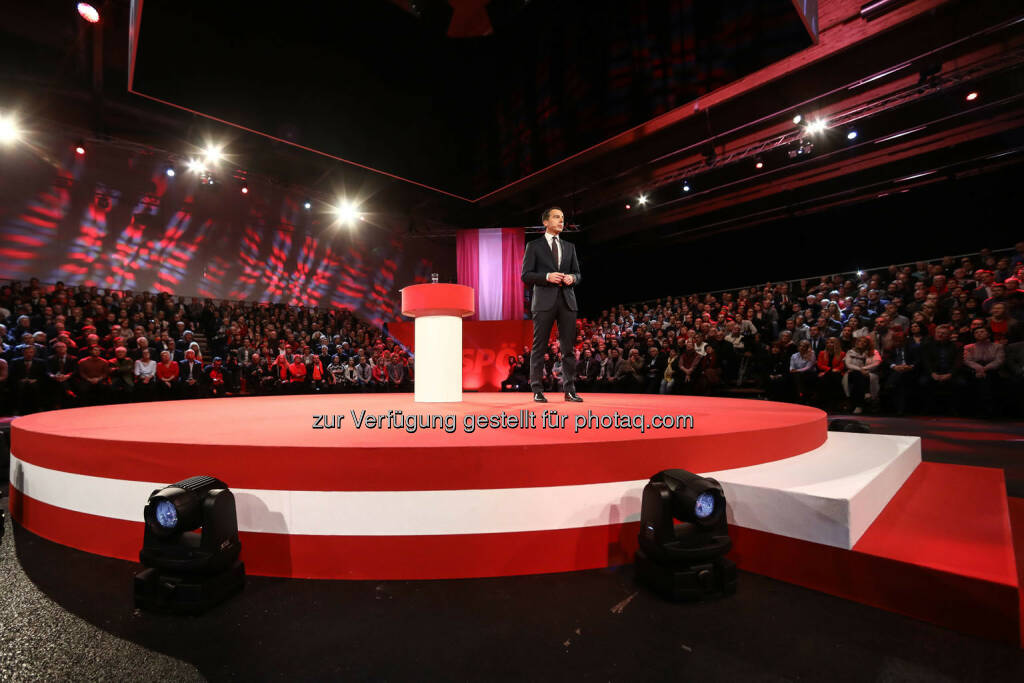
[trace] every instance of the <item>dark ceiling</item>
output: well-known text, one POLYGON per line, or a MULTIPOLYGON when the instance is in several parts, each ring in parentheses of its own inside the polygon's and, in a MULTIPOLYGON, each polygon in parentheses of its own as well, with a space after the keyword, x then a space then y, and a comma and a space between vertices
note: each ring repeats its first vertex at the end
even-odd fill
POLYGON ((472 38, 449 38, 447 23, 453 14, 445 1, 417 0, 403 11, 401 2, 377 1, 317 3, 307 11, 254 11, 248 2, 187 3, 151 0, 136 3, 142 14, 132 90, 467 198, 476 198, 552 164, 808 46, 811 40, 791 0, 542 0, 489 3, 491 34, 472 38))

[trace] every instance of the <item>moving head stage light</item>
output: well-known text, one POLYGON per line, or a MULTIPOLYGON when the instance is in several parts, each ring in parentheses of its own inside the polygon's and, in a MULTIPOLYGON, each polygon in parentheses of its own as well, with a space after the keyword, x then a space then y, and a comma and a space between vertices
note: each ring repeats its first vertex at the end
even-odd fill
POLYGON ((674 469, 660 472, 653 476, 643 490, 639 544, 635 557, 636 578, 670 600, 696 600, 731 594, 736 591, 736 565, 723 556, 731 549, 731 541, 728 535, 724 491, 717 481, 682 470, 674 469))
POLYGON ((178 612, 201 612, 243 589, 245 573, 244 565, 239 559, 241 547, 238 535, 234 496, 224 482, 209 476, 196 476, 155 491, 151 495, 144 510, 145 530, 140 560, 147 568, 135 576, 135 605, 139 607, 178 612))

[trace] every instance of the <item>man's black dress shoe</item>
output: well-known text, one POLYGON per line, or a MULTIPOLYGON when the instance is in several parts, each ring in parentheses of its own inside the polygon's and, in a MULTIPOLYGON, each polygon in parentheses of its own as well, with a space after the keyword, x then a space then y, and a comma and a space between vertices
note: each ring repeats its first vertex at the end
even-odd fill
POLYGON ((565 401, 570 402, 583 402, 583 399, 573 392, 574 393, 565 393, 565 401))
POLYGON ((542 392, 534 392, 533 399, 536 402, 541 403, 548 402, 548 401, 542 392))

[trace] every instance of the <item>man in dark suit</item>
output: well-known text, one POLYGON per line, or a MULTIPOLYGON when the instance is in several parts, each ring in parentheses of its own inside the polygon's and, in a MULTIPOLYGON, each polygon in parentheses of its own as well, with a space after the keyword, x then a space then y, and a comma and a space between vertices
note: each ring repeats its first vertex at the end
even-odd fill
POLYGON ((35 345, 25 347, 23 356, 14 360, 10 363, 8 384, 16 391, 17 409, 18 415, 25 415, 38 411, 41 407, 41 402, 43 382, 46 378, 45 362, 36 359, 36 350, 35 345))
POLYGON ((560 235, 564 228, 564 214, 559 207, 551 207, 541 215, 545 230, 543 239, 535 240, 526 245, 522 269, 522 281, 534 288, 531 307, 534 323, 533 347, 530 356, 530 382, 536 402, 548 402, 543 393, 543 368, 544 356, 553 323, 557 321, 560 349, 562 355, 565 399, 572 402, 583 401, 575 392, 576 358, 573 346, 576 336, 577 305, 574 288, 580 279, 580 266, 574 246, 561 240, 560 235))

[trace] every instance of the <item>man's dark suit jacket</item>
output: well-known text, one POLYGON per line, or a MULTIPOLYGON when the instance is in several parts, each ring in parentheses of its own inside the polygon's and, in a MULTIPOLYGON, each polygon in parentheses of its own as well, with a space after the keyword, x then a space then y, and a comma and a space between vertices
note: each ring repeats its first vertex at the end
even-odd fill
POLYGON ((533 312, 550 310, 555 307, 560 289, 569 309, 574 311, 578 310, 574 289, 575 285, 579 284, 581 276, 579 263, 574 245, 559 238, 561 267, 556 265, 546 238, 542 235, 541 239, 532 240, 525 247, 522 271, 522 282, 533 286, 531 309, 533 312), (574 276, 574 285, 559 285, 548 282, 546 278, 550 272, 559 272, 574 276))
POLYGON ((30 369, 26 371, 26 363, 24 358, 17 358, 9 363, 9 382, 13 384, 23 379, 45 380, 47 376, 46 373, 45 361, 34 358, 30 369))

